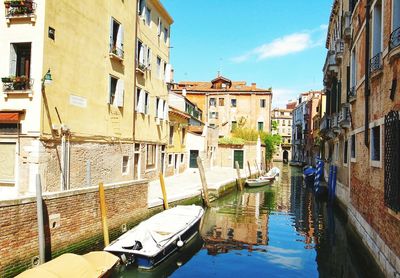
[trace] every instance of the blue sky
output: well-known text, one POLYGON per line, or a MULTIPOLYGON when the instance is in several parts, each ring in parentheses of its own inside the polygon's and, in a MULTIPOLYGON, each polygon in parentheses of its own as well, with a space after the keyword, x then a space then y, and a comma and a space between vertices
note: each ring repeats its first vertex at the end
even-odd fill
POLYGON ((249 83, 256 82, 258 87, 265 88, 273 87, 273 107, 283 107, 289 99, 297 98, 298 94, 305 91, 322 89, 322 69, 326 56, 325 41, 332 0, 180 0, 160 0, 176 22, 171 26, 171 62, 175 71, 174 80, 179 81, 187 80, 194 81, 209 81, 216 77, 218 70, 224 76, 232 80, 243 80, 249 83))

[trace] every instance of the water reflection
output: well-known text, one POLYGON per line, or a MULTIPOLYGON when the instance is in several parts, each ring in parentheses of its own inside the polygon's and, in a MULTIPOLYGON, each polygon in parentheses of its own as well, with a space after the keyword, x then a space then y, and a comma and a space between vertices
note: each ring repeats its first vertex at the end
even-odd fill
POLYGON ((152 272, 140 272, 133 269, 119 273, 119 277, 139 277, 143 276, 162 277, 236 277, 240 275, 262 277, 384 277, 366 251, 360 244, 359 240, 346 223, 346 217, 322 200, 316 200, 310 189, 304 187, 300 170, 286 165, 280 165, 281 171, 280 179, 272 185, 259 188, 248 188, 243 192, 235 192, 213 203, 213 207, 207 210, 203 219, 201 230, 201 236, 191 243, 186 251, 182 250, 169 259, 152 272))

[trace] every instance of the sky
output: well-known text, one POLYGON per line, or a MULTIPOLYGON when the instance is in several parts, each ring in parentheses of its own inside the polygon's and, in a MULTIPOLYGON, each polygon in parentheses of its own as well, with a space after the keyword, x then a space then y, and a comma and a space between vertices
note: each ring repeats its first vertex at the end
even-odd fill
POLYGON ((333 0, 175 0, 160 0, 174 20, 171 30, 171 55, 170 60, 174 70, 174 82, 185 81, 210 81, 216 77, 219 70, 221 75, 234 81, 245 81, 249 84, 255 82, 259 88, 272 88, 273 96, 273 107, 285 107, 288 100, 297 98, 300 93, 312 90, 319 90, 323 89, 322 78, 322 68, 324 64, 326 55, 325 43, 329 17, 333 0))

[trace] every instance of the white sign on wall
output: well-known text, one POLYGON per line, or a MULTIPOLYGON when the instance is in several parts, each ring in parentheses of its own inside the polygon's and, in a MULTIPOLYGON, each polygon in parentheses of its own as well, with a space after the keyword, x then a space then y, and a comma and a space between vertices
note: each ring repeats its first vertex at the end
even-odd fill
POLYGON ((87 106, 87 99, 83 97, 72 95, 70 95, 69 100, 69 102, 71 105, 83 108, 86 108, 87 106))

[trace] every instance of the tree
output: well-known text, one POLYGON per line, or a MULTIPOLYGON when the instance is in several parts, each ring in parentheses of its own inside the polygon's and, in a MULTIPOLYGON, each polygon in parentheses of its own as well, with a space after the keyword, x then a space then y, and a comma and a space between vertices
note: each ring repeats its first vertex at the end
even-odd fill
POLYGON ((268 134, 263 141, 266 147, 266 156, 267 166, 269 165, 272 160, 274 154, 276 150, 276 147, 280 145, 282 141, 282 137, 278 134, 273 134, 275 135, 268 134))

